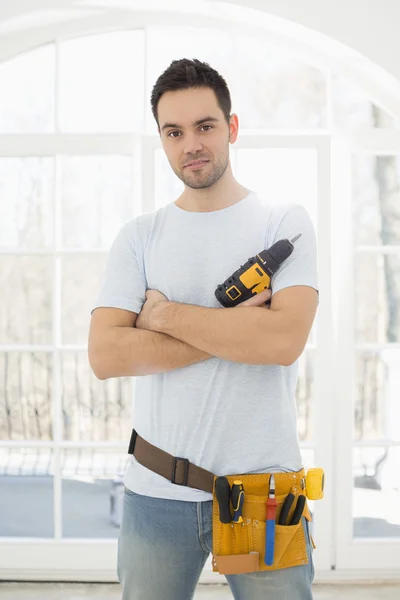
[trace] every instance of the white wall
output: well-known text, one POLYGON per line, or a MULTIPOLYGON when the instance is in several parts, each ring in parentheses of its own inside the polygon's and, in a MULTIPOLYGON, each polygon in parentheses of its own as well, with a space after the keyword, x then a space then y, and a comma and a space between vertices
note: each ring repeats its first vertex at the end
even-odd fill
POLYGON ((224 0, 230 3, 250 7, 268 12, 279 17, 284 18, 320 32, 335 39, 352 48, 379 65, 391 74, 400 82, 400 38, 399 34, 400 20, 400 0, 224 0))

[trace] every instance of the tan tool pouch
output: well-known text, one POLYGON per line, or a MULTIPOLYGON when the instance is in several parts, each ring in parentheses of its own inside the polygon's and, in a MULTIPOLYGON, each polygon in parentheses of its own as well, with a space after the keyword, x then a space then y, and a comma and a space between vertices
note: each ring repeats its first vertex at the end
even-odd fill
MULTIPOLYGON (((296 496, 286 522, 290 521, 300 494, 304 494, 302 486, 302 480, 305 475, 304 469, 294 473, 274 473, 275 482, 276 514, 274 558, 274 564, 268 567, 264 562, 266 539, 266 516, 270 477, 272 473, 236 475, 226 476, 231 487, 235 479, 242 481, 245 495, 242 513, 243 523, 221 523, 219 516, 219 507, 215 492, 215 476, 213 488, 213 518, 212 522, 213 540, 213 571, 223 574, 235 574, 266 570, 273 570, 308 564, 305 524, 302 519, 295 525, 277 525, 283 503, 287 495, 291 492, 296 496)), ((307 521, 311 521, 311 516, 306 502, 303 514, 307 521)))

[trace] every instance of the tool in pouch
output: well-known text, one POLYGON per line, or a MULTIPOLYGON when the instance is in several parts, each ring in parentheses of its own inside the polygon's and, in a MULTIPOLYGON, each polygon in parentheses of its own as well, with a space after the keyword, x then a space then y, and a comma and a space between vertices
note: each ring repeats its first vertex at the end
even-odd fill
POLYGON ((306 498, 305 495, 299 495, 296 506, 292 516, 288 523, 288 515, 291 508, 295 500, 295 496, 291 491, 286 497, 281 510, 278 523, 281 525, 296 525, 299 521, 303 513, 306 498))
POLYGON ((233 519, 233 523, 242 523, 243 521, 242 513, 244 500, 244 494, 243 485, 241 480, 234 480, 232 488, 232 504, 234 512, 233 519))
POLYGON ((305 491, 305 469, 295 472, 282 472, 235 475, 216 478, 213 493, 213 571, 223 574, 236 574, 281 569, 308 563, 307 538, 308 533, 305 521, 312 521, 306 501, 305 491), (220 484, 217 480, 221 481, 225 479, 225 490, 239 480, 243 489, 243 502, 238 506, 242 520, 235 523, 227 518, 224 523, 220 517, 222 507, 216 490, 220 484), (279 519, 285 500, 291 492, 294 498, 290 504, 286 500, 286 521, 280 524, 279 519))
MULTIPOLYGON (((292 253, 294 249, 294 243, 302 234, 300 233, 291 240, 285 239, 279 240, 269 248, 252 257, 221 284, 218 285, 215 291, 215 295, 218 301, 225 307, 231 307, 235 306, 268 288, 269 288, 272 278, 281 265, 292 253)), ((271 303, 269 299, 265 304, 271 303)))
POLYGON ((323 490, 318 489, 318 481, 323 485, 323 469, 309 469, 307 475, 304 468, 296 472, 274 472, 273 477, 278 523, 275 523, 274 550, 273 565, 265 565, 266 543, 266 504, 271 491, 271 473, 249 474, 238 474, 218 477, 212 473, 182 457, 176 457, 149 443, 133 429, 128 450, 140 464, 165 478, 175 485, 182 485, 212 493, 212 537, 213 571, 223 574, 231 574, 280 569, 308 563, 306 536, 306 530, 303 524, 302 515, 308 521, 312 520, 306 501, 308 494, 307 477, 310 472, 310 489, 314 498, 323 497, 323 490), (285 518, 289 524, 280 524, 279 519, 286 498, 291 492, 297 499, 297 503, 286 501, 287 514, 285 518), (231 503, 233 508, 233 518, 231 510, 231 503))
POLYGON ((270 478, 269 491, 267 503, 266 526, 266 537, 265 560, 265 564, 269 566, 273 565, 274 559, 275 529, 276 508, 277 504, 275 496, 275 479, 273 473, 270 478))

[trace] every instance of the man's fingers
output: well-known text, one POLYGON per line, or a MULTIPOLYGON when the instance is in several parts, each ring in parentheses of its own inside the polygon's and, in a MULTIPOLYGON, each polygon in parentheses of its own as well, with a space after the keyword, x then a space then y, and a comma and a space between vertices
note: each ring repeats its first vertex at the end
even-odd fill
POLYGON ((265 302, 271 298, 272 292, 270 289, 266 289, 250 298, 247 300, 239 304, 238 306, 265 306, 265 302))

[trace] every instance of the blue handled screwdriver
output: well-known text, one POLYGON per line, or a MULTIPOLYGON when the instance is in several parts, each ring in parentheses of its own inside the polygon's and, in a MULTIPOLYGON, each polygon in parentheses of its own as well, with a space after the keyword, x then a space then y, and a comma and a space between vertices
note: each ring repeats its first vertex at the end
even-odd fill
POLYGON ((275 496, 275 485, 274 474, 271 474, 270 480, 269 493, 267 503, 266 537, 266 543, 265 556, 264 561, 267 566, 271 566, 274 561, 274 554, 275 532, 275 524, 276 510, 277 502, 275 496))

